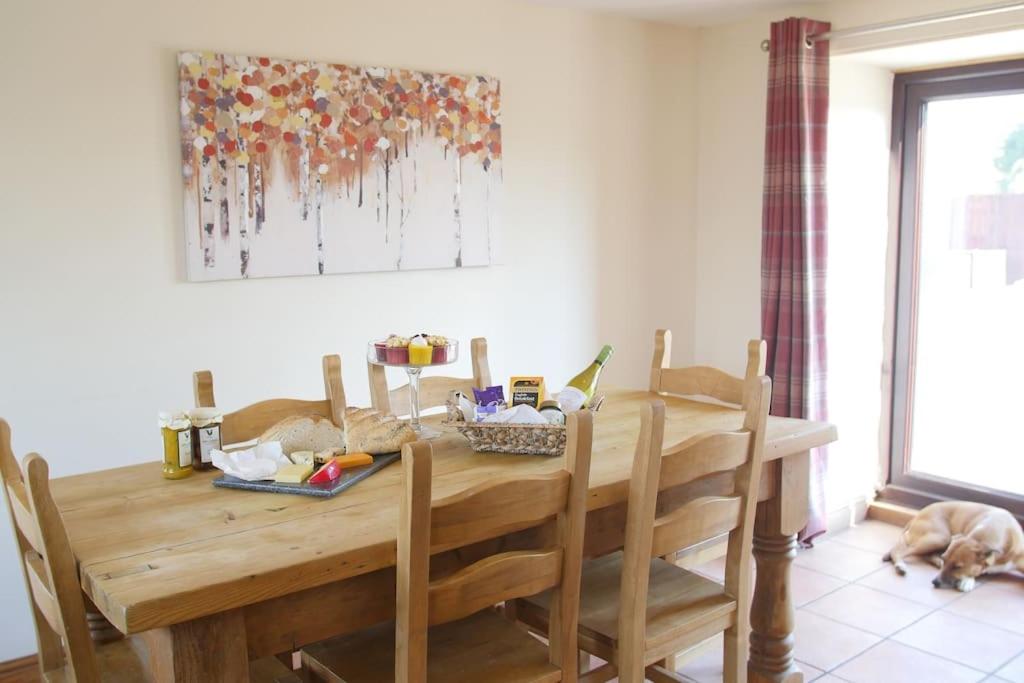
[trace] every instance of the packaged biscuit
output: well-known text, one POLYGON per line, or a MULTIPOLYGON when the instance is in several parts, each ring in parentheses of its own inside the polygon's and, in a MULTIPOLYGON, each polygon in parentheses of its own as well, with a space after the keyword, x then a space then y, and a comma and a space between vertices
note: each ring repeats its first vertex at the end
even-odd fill
POLYGON ((536 409, 538 409, 545 396, 544 381, 543 377, 512 377, 510 381, 509 406, 514 407, 518 405, 529 405, 536 409))

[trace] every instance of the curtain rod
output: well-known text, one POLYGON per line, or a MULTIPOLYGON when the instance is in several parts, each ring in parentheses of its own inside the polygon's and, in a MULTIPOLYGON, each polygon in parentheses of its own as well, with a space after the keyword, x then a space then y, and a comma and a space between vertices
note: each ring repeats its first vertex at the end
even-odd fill
MULTIPOLYGON (((969 18, 984 16, 1017 10, 1024 10, 1024 2, 1016 0, 1007 2, 973 8, 933 14, 913 18, 873 24, 810 35, 807 39, 807 48, 811 47, 815 42, 856 36, 867 35, 969 18)), ((770 41, 766 39, 761 44, 762 51, 768 52, 770 48, 770 41)))

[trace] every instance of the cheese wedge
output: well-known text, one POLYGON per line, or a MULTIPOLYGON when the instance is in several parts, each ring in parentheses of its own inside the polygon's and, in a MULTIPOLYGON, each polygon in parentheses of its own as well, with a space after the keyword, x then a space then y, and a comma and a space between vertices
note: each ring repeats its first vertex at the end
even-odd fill
POLYGON ((335 457, 334 462, 338 463, 339 467, 343 469, 373 464, 373 457, 367 453, 351 453, 353 454, 340 455, 335 457))
POLYGON ((273 480, 278 483, 290 483, 295 484, 302 483, 313 471, 313 464, 290 464, 281 466, 273 480))

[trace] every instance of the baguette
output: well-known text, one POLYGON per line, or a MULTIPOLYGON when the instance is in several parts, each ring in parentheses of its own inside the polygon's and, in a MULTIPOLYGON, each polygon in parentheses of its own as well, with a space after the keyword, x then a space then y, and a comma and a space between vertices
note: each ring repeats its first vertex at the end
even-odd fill
POLYGON ((400 451, 403 445, 416 440, 416 433, 406 422, 400 421, 392 415, 385 415, 372 408, 348 408, 345 413, 345 440, 346 452, 351 453, 363 452, 373 454, 390 453, 400 451))

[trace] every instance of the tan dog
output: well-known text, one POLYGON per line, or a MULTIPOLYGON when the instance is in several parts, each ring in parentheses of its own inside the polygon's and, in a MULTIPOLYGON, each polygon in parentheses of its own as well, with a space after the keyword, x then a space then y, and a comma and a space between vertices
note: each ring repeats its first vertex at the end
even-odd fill
POLYGON ((899 575, 906 575, 905 558, 911 556, 925 556, 941 570, 932 583, 936 587, 954 587, 963 593, 972 590, 979 575, 1013 570, 1024 571, 1024 532, 1016 518, 1004 509, 972 502, 942 502, 929 505, 917 513, 905 528, 899 541, 882 560, 891 561, 899 575))

